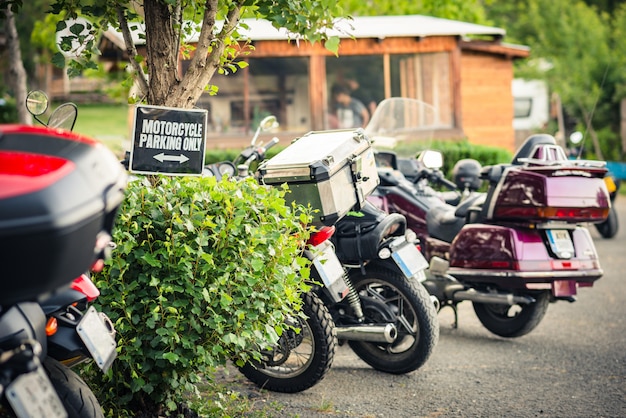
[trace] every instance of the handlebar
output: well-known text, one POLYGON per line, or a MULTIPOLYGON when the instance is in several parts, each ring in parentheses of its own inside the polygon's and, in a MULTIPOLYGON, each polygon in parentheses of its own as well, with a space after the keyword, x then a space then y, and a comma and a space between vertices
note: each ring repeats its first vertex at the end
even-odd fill
POLYGON ((438 169, 422 168, 420 172, 415 181, 416 182, 422 179, 428 179, 429 182, 440 184, 449 189, 450 190, 457 190, 457 185, 453 182, 445 178, 442 172, 438 169))
POLYGON ((456 190, 457 188, 456 184, 455 183, 451 181, 446 179, 442 176, 439 180, 441 184, 451 190, 456 190))

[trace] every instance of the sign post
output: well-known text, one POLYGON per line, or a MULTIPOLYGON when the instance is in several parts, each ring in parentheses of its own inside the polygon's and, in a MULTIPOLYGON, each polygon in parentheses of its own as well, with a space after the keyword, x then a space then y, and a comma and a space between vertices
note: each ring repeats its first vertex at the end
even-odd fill
POLYGON ((135 110, 135 117, 133 131, 133 141, 130 159, 129 170, 134 173, 149 174, 188 175, 201 175, 203 169, 206 144, 207 110, 201 109, 183 109, 143 105, 138 105, 135 110))

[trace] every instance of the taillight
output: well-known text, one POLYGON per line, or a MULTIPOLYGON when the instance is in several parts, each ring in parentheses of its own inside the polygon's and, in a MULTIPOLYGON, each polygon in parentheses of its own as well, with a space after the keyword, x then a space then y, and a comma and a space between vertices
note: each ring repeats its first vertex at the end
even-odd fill
POLYGON ((591 221, 600 221, 608 217, 609 208, 572 207, 526 206, 501 206, 495 208, 494 214, 494 218, 520 219, 523 220, 556 220, 576 222, 591 221))
POLYGON ((545 219, 560 220, 576 219, 585 220, 600 220, 604 219, 608 216, 609 208, 581 208, 553 207, 545 207, 541 208, 538 208, 538 212, 541 217, 545 219))
POLYGON ((316 246, 331 238, 334 233, 336 229, 335 226, 326 226, 315 232, 311 234, 307 242, 308 245, 316 246))
POLYGON ((73 280, 71 287, 72 289, 80 292, 86 296, 88 301, 90 302, 96 299, 100 294, 99 290, 93 283, 87 275, 84 274, 73 280))

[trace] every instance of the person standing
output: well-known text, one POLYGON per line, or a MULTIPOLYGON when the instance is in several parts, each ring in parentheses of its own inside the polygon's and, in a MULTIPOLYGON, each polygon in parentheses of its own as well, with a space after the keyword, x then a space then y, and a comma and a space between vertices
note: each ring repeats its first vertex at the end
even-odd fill
POLYGON ((334 113, 336 117, 338 126, 337 127, 341 129, 365 127, 369 121, 370 116, 368 110, 362 102, 352 97, 348 88, 342 85, 334 85, 331 91, 334 103, 334 113))

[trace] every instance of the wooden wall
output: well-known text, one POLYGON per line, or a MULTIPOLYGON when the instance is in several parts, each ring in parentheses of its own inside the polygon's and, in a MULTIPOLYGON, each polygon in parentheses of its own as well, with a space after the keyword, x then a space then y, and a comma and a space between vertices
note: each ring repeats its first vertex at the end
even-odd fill
POLYGON ((513 102, 512 93, 513 67, 512 60, 502 56, 492 55, 471 51, 463 51, 461 58, 461 87, 460 85, 462 124, 464 132, 471 143, 477 144, 504 147, 512 152, 515 148, 515 135, 513 127, 513 102))

